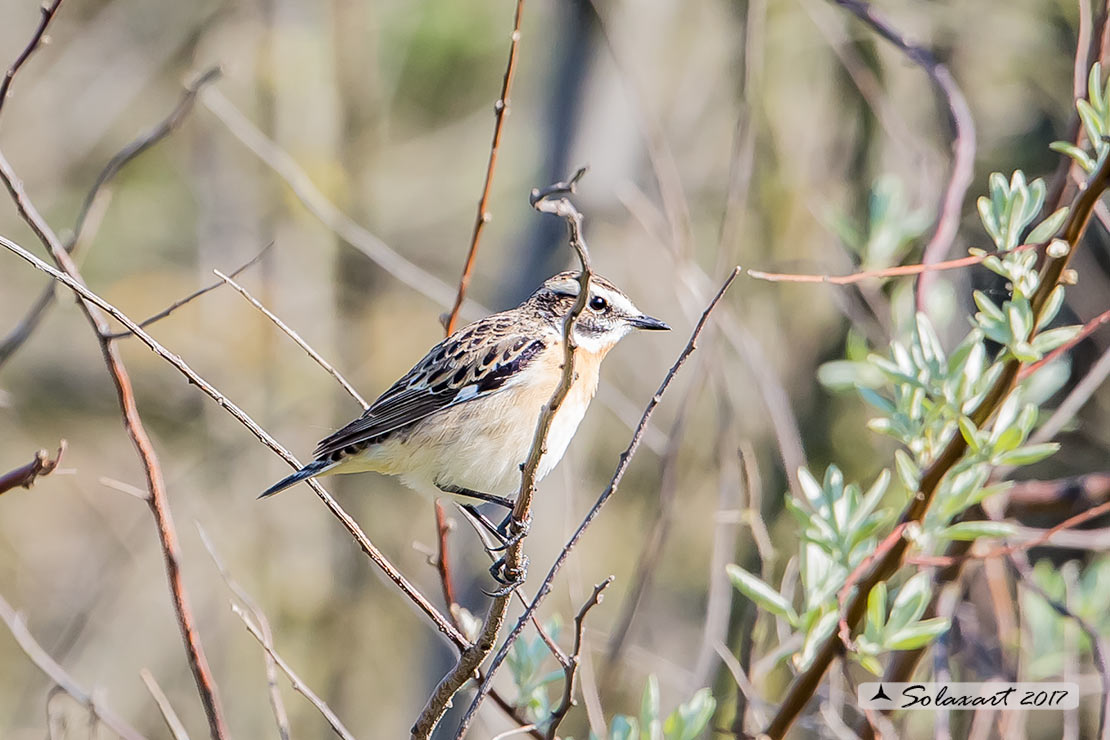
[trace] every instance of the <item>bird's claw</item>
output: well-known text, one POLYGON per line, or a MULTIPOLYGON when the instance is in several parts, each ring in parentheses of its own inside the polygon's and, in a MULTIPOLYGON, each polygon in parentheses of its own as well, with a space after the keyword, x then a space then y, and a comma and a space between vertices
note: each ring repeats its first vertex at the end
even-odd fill
POLYGON ((504 551, 521 541, 529 533, 532 522, 532 516, 530 512, 524 520, 518 520, 511 515, 497 528, 497 532, 500 537, 500 544, 486 549, 491 553, 504 551))
POLYGON ((523 556, 519 567, 509 567, 504 556, 492 564, 489 570, 491 576, 503 587, 491 592, 483 590, 490 597, 501 597, 510 593, 525 582, 527 576, 528 558, 523 556))

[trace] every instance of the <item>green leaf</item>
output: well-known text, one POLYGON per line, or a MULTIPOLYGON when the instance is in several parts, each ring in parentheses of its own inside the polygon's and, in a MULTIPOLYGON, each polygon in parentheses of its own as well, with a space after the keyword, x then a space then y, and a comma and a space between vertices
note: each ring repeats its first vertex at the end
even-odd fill
POLYGON ((902 450, 895 450, 895 467, 900 481, 905 489, 912 492, 916 492, 919 486, 921 471, 907 453, 902 450))
POLYGON ((1039 444, 1028 445, 996 455, 991 461, 995 466, 1020 466, 1029 465, 1040 461, 1054 454, 1061 446, 1057 443, 1043 443, 1039 444))
POLYGON ((623 715, 617 715, 612 721, 610 725, 609 740, 640 740, 640 733, 638 725, 634 718, 623 715))
POLYGON ((731 564, 726 565, 726 571, 733 585, 742 593, 763 609, 772 613, 786 618, 792 625, 797 623, 798 617, 788 600, 759 578, 749 573, 737 565, 731 564))
POLYGON ((807 634, 802 650, 796 659, 796 667, 803 672, 809 667, 816 656, 818 647, 833 633, 839 622, 839 613, 835 608, 821 616, 807 634))
POLYGON ((1082 326, 1075 325, 1057 328, 1045 331, 1037 335, 1033 340, 1032 345, 1035 351, 1039 353, 1045 354, 1062 346, 1073 340, 1082 330, 1082 326))
POLYGON ((887 589, 886 583, 881 581, 873 587, 868 595, 866 612, 865 633, 872 641, 878 643, 885 626, 886 616, 887 589))
POLYGON ((897 631, 888 636, 884 643, 884 647, 890 650, 912 650, 926 645, 950 629, 950 619, 938 617, 921 621, 897 631))
POLYGON ((1060 141, 1050 143, 1049 148, 1072 158, 1088 173, 1092 172, 1095 168, 1095 161, 1083 150, 1070 142, 1060 141))
POLYGON ((1031 231, 1027 238, 1027 243, 1039 243, 1047 241, 1057 233, 1065 220, 1068 212, 1068 207, 1062 207, 1047 217, 1031 231))
POLYGON ((887 631, 898 631, 920 618, 928 604, 931 595, 930 591, 931 579, 929 574, 925 572, 919 572, 908 580, 899 590, 892 607, 887 626, 887 631))
POLYGON ((1000 240, 1000 231, 998 221, 995 215, 992 201, 988 198, 984 196, 980 196, 977 200, 977 206, 981 220, 985 229, 997 246, 1000 240))
POLYGON ((659 692, 658 680, 655 675, 651 673, 646 682, 641 701, 640 716, 639 720, 643 729, 641 734, 642 740, 658 740, 662 735, 662 726, 660 721, 659 692))
POLYGON ((1006 538, 1016 533, 1017 529, 1012 523, 996 521, 964 521, 952 525, 941 531, 938 536, 942 539, 964 541, 973 541, 982 537, 989 538, 1006 538))
POLYGON ((957 420, 958 426, 961 434, 973 453, 978 453, 981 448, 978 431, 973 422, 969 417, 961 414, 957 420))
POLYGON ((1050 293, 1038 318, 1038 329, 1048 324, 1054 319, 1062 305, 1065 297, 1065 290, 1063 285, 1056 285, 1050 293))
POLYGON ((666 740, 695 740, 703 731, 711 718, 716 706, 716 702, 707 688, 702 688, 689 701, 679 706, 665 721, 663 729, 666 740))

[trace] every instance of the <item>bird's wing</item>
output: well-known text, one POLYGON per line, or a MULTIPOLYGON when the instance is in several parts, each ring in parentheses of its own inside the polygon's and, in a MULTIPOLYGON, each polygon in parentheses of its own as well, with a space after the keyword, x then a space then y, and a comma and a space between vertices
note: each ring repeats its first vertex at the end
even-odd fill
POLYGON ((463 331, 438 344, 414 367, 376 400, 360 417, 320 442, 315 453, 317 460, 338 453, 342 456, 347 447, 355 447, 347 453, 352 453, 392 432, 402 429, 448 407, 487 396, 506 388, 546 345, 544 340, 512 333, 495 339, 488 333, 463 331))

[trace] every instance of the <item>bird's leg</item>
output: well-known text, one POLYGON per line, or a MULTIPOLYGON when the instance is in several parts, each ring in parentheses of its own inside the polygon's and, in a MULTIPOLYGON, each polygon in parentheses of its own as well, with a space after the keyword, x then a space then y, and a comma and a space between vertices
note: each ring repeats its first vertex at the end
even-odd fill
POLYGON ((489 494, 448 484, 441 484, 437 482, 435 486, 446 493, 496 504, 511 511, 514 505, 513 500, 492 494, 489 494))
POLYGON ((496 539, 501 545, 486 549, 491 552, 499 551, 505 548, 506 535, 502 527, 494 524, 473 504, 458 504, 464 510, 472 517, 496 539))

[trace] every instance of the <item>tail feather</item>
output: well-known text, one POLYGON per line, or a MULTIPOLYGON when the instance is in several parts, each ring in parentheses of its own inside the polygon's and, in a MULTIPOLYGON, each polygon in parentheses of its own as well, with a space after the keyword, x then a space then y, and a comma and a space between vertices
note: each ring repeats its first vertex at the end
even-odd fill
POLYGON ((326 459, 322 459, 311 462, 296 472, 278 482, 259 495, 259 499, 271 496, 284 490, 303 480, 317 476, 338 464, 336 462, 326 459))

